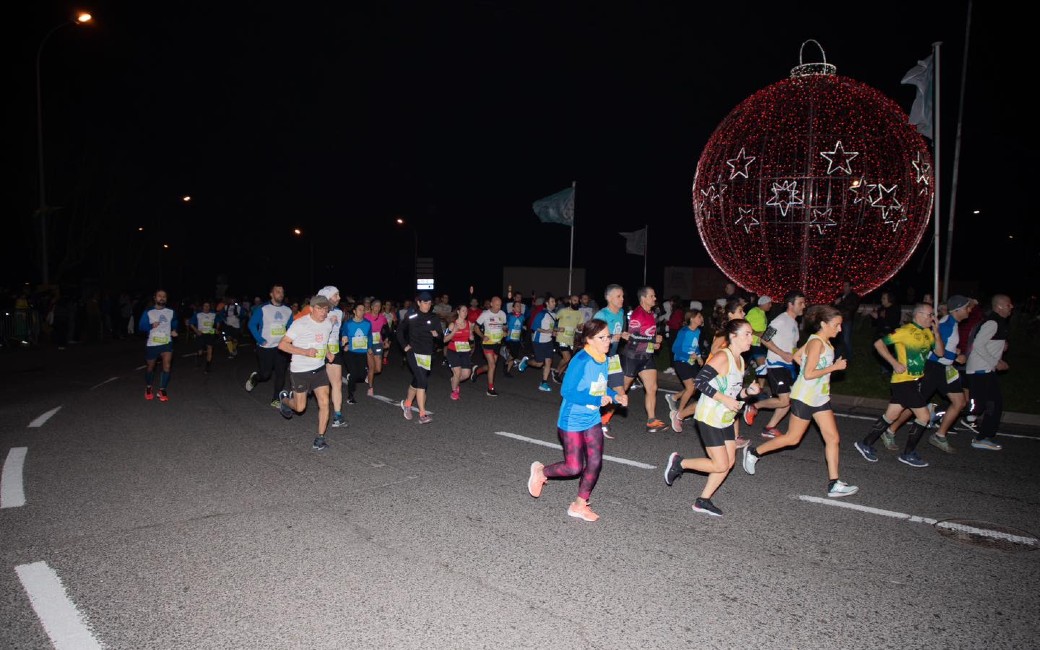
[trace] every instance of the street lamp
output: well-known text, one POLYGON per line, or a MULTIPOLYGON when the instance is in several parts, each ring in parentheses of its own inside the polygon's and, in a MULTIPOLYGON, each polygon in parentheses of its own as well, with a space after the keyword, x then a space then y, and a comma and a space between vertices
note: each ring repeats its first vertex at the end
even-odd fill
POLYGON ((418 280, 418 235, 417 231, 413 225, 408 223, 401 217, 395 219, 395 223, 399 226, 408 228, 412 231, 414 242, 413 265, 413 282, 418 280))
POLYGON ((71 25, 85 25, 93 21, 90 13, 81 12, 74 19, 65 21, 54 27, 43 37, 37 50, 36 65, 37 134, 39 177, 38 181, 39 189, 39 215, 41 234, 41 253, 42 281, 44 285, 49 284, 49 265, 47 239, 47 203, 46 199, 43 136, 42 107, 41 78, 41 57, 44 46, 52 35, 62 28, 71 25))
MULTIPOLYGON (((310 285, 313 289, 315 285, 314 266, 314 241, 312 235, 308 235, 306 238, 309 243, 310 263, 310 285)), ((291 233, 296 237, 302 239, 304 238, 304 231, 300 228, 294 228, 291 233)))

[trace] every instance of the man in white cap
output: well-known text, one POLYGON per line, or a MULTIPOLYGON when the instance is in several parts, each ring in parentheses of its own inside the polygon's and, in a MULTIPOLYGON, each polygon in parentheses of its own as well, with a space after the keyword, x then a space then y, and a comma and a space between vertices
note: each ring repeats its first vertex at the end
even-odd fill
POLYGON ((332 360, 328 362, 326 369, 330 383, 332 406, 332 427, 337 428, 347 425, 342 416, 342 384, 344 360, 340 342, 340 330, 344 319, 342 310, 338 307, 341 297, 337 287, 328 285, 318 291, 317 295, 324 297, 329 301, 329 307, 328 320, 332 327, 332 334, 329 343, 329 351, 332 356, 332 360))
POLYGON ((280 394, 280 411, 283 417, 290 419, 294 413, 301 414, 306 410, 308 393, 313 392, 319 406, 318 435, 313 442, 313 449, 323 452, 328 446, 324 437, 329 423, 329 405, 330 387, 326 364, 332 357, 328 345, 333 333, 331 324, 328 320, 330 304, 326 296, 316 295, 310 299, 310 312, 293 321, 279 343, 279 349, 292 355, 290 365, 290 384, 292 391, 283 390, 280 394))

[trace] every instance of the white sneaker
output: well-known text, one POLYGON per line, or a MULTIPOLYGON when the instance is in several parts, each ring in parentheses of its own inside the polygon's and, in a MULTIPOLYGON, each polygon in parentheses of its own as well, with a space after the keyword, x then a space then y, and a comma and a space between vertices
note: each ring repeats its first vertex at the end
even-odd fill
POLYGON ((670 393, 665 393, 665 399, 669 409, 670 413, 675 413, 678 409, 678 405, 675 398, 674 394, 670 393))
POLYGON ((980 439, 977 438, 972 440, 971 447, 978 449, 997 451, 1002 450, 1002 445, 988 438, 980 439))
POLYGON ((755 456, 751 453, 752 447, 749 445, 744 448, 742 463, 743 468, 747 474, 754 476, 756 465, 760 458, 755 456))
POLYGON ((827 496, 831 498, 838 498, 852 495, 858 492, 858 487, 849 485, 838 479, 828 491, 827 496))

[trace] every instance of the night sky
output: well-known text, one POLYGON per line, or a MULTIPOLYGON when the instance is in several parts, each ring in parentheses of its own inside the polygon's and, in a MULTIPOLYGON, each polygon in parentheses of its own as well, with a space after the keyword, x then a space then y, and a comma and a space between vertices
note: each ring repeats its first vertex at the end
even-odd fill
MULTIPOLYGON (((38 204, 34 60, 42 35, 81 8, 95 14, 94 26, 62 28, 49 39, 42 58, 47 203, 62 208, 51 215, 51 275, 66 284, 152 290, 160 279, 177 294, 212 295, 218 274, 226 276, 234 293, 265 294, 270 281, 283 280, 290 294, 304 294, 330 282, 348 293, 405 297, 412 281, 413 235, 393 222, 400 216, 418 231, 420 256, 435 258, 439 288, 458 296, 472 283, 483 296, 502 289, 502 266, 567 266, 568 228, 539 223, 530 202, 578 182, 575 266, 587 268, 589 291, 598 294, 607 282, 639 285, 643 258, 625 254, 622 232, 650 225, 649 281, 659 284, 664 266, 711 266, 692 219, 690 191, 698 156, 716 126, 743 98, 787 76, 805 39, 818 39, 839 73, 872 85, 909 110, 915 88, 898 83, 905 72, 942 40, 942 201, 949 204, 967 11, 966 2, 809 3, 397 2, 350 3, 104 2, 75 6, 57 2, 32 3, 25 21, 8 25, 5 148, 12 158, 4 202, 10 236, 4 237, 2 287, 37 281, 32 214, 38 204), (314 245, 317 287, 309 287, 310 246, 314 245)), ((1028 26, 990 3, 974 3, 958 194, 953 280, 980 282, 980 291, 1032 291, 1039 260, 1037 220, 1026 191, 1037 174, 1037 128, 1024 124, 1028 26)), ((918 272, 927 237, 898 279, 928 287, 931 255, 918 272)))

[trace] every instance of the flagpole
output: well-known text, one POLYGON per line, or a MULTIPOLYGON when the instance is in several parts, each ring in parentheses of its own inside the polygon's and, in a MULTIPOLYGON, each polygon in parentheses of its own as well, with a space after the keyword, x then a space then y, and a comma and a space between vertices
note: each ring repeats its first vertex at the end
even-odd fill
POLYGON ((572 292, 573 259, 574 243, 574 235, 576 216, 576 181, 572 181, 572 212, 570 246, 570 256, 568 278, 568 298, 572 292))
POLYGON ((933 49, 935 66, 933 80, 934 99, 933 103, 934 125, 933 131, 934 139, 934 175, 935 179, 934 222, 934 258, 933 281, 934 290, 932 296, 934 308, 938 306, 940 299, 939 289, 940 265, 940 204, 941 200, 940 183, 941 172, 940 155, 941 126, 940 119, 940 85, 941 73, 940 50, 942 41, 933 43, 933 49))
POLYGON ((644 241, 643 254, 644 258, 643 279, 643 286, 646 286, 647 266, 647 257, 649 236, 648 225, 647 223, 644 227, 645 231, 644 237, 644 241))
POLYGON ((950 271, 951 267, 957 185, 961 144, 961 138, 964 108, 966 81, 966 76, 968 60, 970 28, 972 9, 972 0, 969 0, 968 4, 961 80, 959 98, 958 123, 956 131, 952 181, 951 188, 951 198, 948 217, 947 230, 946 255, 943 283, 943 301, 949 296, 950 271))

